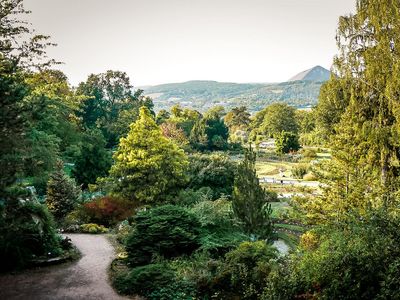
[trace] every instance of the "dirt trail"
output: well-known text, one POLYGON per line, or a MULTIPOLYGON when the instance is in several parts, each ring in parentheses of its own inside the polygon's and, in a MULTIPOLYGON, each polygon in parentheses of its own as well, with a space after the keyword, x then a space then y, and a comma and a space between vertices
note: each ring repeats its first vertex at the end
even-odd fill
POLYGON ((24 271, 24 272, 13 275, 4 275, 0 276, 0 299, 16 299, 29 300, 56 299, 75 300, 80 299, 90 300, 99 299, 112 300, 127 299, 116 294, 108 282, 107 270, 114 256, 114 249, 106 238, 101 235, 71 234, 67 235, 82 253, 82 258, 76 262, 24 271))

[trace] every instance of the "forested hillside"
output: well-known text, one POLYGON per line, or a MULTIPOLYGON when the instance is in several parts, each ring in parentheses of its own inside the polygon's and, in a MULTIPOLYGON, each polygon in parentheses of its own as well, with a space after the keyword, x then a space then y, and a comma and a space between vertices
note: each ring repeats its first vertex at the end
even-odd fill
POLYGON ((227 83, 212 81, 192 81, 181 83, 166 84, 144 88, 146 94, 153 98, 154 104, 156 110, 167 109, 174 105, 179 104, 185 107, 189 107, 204 111, 215 105, 221 105, 229 109, 239 106, 247 106, 251 112, 255 112, 260 110, 267 105, 277 102, 285 103, 295 107, 308 107, 316 105, 320 89, 323 83, 320 81, 309 81, 305 80, 272 84, 249 84, 227 83))

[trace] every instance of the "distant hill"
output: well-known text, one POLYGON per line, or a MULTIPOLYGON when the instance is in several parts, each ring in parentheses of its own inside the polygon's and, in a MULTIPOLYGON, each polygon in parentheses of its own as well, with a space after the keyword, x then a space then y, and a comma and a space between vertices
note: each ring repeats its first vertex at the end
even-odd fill
POLYGON ((305 71, 304 71, 289 79, 289 82, 296 81, 319 81, 321 82, 329 80, 330 76, 330 71, 320 66, 317 66, 305 71))
POLYGON ((205 111, 211 107, 218 105, 222 105, 228 110, 234 107, 243 105, 247 106, 250 111, 255 112, 260 110, 270 104, 277 102, 282 102, 297 107, 307 107, 314 106, 317 102, 321 85, 330 78, 323 75, 322 69, 329 73, 327 70, 320 67, 316 67, 299 74, 304 74, 303 79, 279 83, 270 83, 266 84, 248 83, 242 84, 236 83, 209 81, 191 81, 180 83, 165 84, 148 87, 142 87, 147 95, 153 98, 156 110, 164 109, 168 109, 175 104, 179 104, 184 107, 189 107, 201 111, 205 111))

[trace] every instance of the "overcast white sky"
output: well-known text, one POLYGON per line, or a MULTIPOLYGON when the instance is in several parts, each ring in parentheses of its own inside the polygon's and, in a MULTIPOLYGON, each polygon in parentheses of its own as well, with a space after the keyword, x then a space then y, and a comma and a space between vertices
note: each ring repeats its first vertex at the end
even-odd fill
POLYGON ((33 12, 29 18, 37 32, 52 35, 52 40, 59 45, 49 51, 50 56, 66 64, 59 68, 66 73, 74 85, 86 79, 90 73, 100 73, 109 69, 125 71, 131 78, 132 83, 136 86, 193 80, 212 80, 232 82, 272 82, 285 81, 297 73, 318 64, 329 69, 336 51, 335 33, 339 16, 354 11, 355 0, 25 0, 25 6, 33 12))

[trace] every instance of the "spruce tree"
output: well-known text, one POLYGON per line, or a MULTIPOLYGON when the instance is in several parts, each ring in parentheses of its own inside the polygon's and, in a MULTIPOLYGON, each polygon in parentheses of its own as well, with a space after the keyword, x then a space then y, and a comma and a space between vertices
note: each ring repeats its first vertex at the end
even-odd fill
POLYGON ((170 200, 186 182, 185 170, 188 164, 188 160, 183 150, 163 136, 161 130, 153 118, 149 109, 144 106, 140 108, 139 119, 130 126, 130 131, 126 138, 121 139, 118 149, 114 155, 115 162, 110 171, 110 177, 112 184, 112 191, 115 195, 123 198, 141 203, 162 203, 170 200))
POLYGON ((73 179, 72 179, 64 172, 63 167, 63 162, 58 160, 57 164, 56 169, 50 176, 47 186, 47 194, 46 203, 50 212, 54 215, 55 219, 59 221, 63 219, 67 214, 71 212, 79 199, 80 195, 80 189, 76 185, 73 179))
POLYGON ((232 200, 232 206, 233 212, 237 219, 242 223, 243 227, 247 233, 255 235, 262 238, 267 238, 271 232, 272 226, 270 216, 272 211, 270 203, 268 201, 271 194, 260 186, 255 167, 256 155, 251 147, 246 151, 244 160, 239 164, 236 178, 235 179, 232 200))

